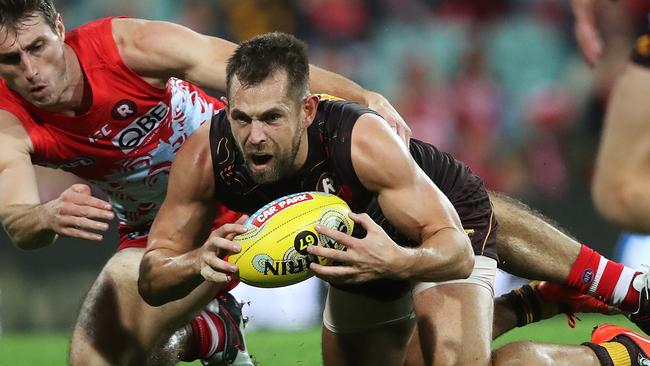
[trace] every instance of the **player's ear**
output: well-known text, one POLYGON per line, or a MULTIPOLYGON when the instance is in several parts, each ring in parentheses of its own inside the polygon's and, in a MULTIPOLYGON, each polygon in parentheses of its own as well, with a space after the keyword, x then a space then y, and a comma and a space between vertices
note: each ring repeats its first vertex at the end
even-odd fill
POLYGON ((59 37, 62 39, 60 40, 65 40, 65 26, 63 20, 63 18, 60 13, 57 13, 57 15, 55 21, 55 28, 59 37))
POLYGON ((319 99, 317 95, 311 94, 304 99, 303 104, 303 110, 304 114, 303 127, 305 128, 311 125, 315 117, 317 110, 319 99))

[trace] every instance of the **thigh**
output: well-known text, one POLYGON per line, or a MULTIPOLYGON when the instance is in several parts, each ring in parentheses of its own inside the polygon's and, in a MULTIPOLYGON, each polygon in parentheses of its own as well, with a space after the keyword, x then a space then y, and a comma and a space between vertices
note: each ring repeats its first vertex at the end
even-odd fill
POLYGON ((482 286, 474 284, 447 284, 429 288, 415 295, 414 300, 420 348, 426 365, 488 365, 490 361, 490 347, 492 332, 493 301, 491 292, 482 286))
POLYGON ((417 317, 417 333, 411 341, 409 358, 405 364, 412 365, 488 365, 490 358, 490 345, 492 337, 494 283, 497 263, 494 259, 476 255, 474 269, 467 279, 449 281, 438 283, 418 283, 413 288, 413 300, 417 317), (421 352, 417 353, 415 348, 419 344, 421 352))
POLYGON ((139 295, 137 285, 140 261, 144 252, 144 248, 128 248, 118 252, 108 261, 88 293, 82 305, 73 334, 70 353, 71 363, 100 365, 105 364, 133 364, 145 359, 152 348, 158 345, 176 329, 188 322, 215 295, 217 288, 213 285, 202 285, 185 298, 159 307, 150 307, 139 295))
POLYGON ((330 287, 325 307, 322 346, 324 365, 349 366, 375 365, 398 366, 403 365, 406 346, 414 327, 413 309, 410 297, 406 296, 396 301, 387 302, 373 299, 330 287))

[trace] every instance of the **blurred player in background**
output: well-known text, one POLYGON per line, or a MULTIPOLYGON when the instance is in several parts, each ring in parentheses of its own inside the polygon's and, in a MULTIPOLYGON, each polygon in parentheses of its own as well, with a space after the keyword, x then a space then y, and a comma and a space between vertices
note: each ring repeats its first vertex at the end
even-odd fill
MULTIPOLYGON (((650 35, 647 28, 645 33, 636 40, 629 62, 618 78, 609 98, 600 145, 596 161, 592 191, 593 200, 596 208, 605 219, 631 232, 621 234, 617 250, 617 258, 627 265, 640 269, 645 264, 650 264, 650 194, 647 189, 650 182, 650 169, 648 162, 650 155, 650 128, 647 123, 650 119, 650 109, 647 105, 645 98, 650 87, 650 35)), ((576 39, 585 58, 590 65, 596 65, 605 51, 597 25, 598 3, 594 0, 572 0, 575 22, 576 39)))
POLYGON ((650 114, 645 98, 650 88, 650 35, 646 29, 646 33, 639 37, 634 46, 630 60, 615 84, 609 101, 596 163, 592 192, 595 205, 600 213, 609 221, 633 233, 622 234, 619 244, 619 250, 623 256, 640 267, 641 263, 650 264, 650 225, 650 193, 647 188, 650 183, 650 114))
MULTIPOLYGON (((202 358, 220 362, 250 364, 239 329, 240 309, 232 296, 222 293, 198 318, 190 319, 200 310, 193 299, 202 298, 202 305, 232 285, 205 284, 187 299, 163 306, 150 308, 137 294, 137 272, 150 225, 165 195, 169 168, 175 153, 198 127, 208 121, 222 105, 194 85, 219 90, 225 90, 225 63, 236 45, 220 39, 201 35, 171 23, 120 18, 107 18, 91 22, 67 34, 62 20, 50 0, 1 0, 0 6, 0 219, 16 246, 23 249, 35 249, 51 244, 58 234, 97 241, 108 228, 107 222, 116 214, 120 222, 120 241, 117 253, 109 260, 84 302, 73 335, 70 354, 71 364, 144 364, 148 355, 167 341, 160 337, 192 321, 165 346, 167 353, 149 361, 155 364, 202 358), (54 200, 40 203, 32 163, 67 170, 100 187, 110 197, 111 203, 92 197, 88 185, 72 185, 54 200)), ((408 129, 385 99, 335 74, 313 68, 312 88, 363 102, 387 115, 401 134, 408 135, 408 129)), ((223 212, 216 224, 235 220, 236 214, 223 212)))
MULTIPOLYGON (((348 201, 354 211, 368 212, 382 227, 366 215, 351 215, 368 233, 362 240, 324 228, 317 229, 348 247, 346 252, 310 246, 310 253, 335 259, 344 265, 325 267, 311 264, 319 276, 332 282, 324 315, 323 352, 326 364, 401 364, 411 325, 413 306, 403 290, 409 286, 402 281, 409 278, 415 283, 413 301, 418 320, 419 341, 415 339, 408 356, 424 355, 424 360, 408 359, 409 364, 489 364, 492 333, 492 285, 496 263, 492 263, 496 225, 483 184, 463 164, 423 143, 411 142, 411 154, 451 200, 472 240, 476 260, 474 270, 468 279, 432 284, 437 280, 449 280, 464 273, 467 245, 453 239, 458 229, 437 190, 405 154, 404 148, 379 129, 370 128, 378 117, 372 111, 348 102, 316 99, 306 91, 304 70, 296 60, 306 59, 299 42, 287 35, 269 34, 244 42, 228 64, 228 107, 192 137, 178 155, 172 170, 169 193, 155 221, 141 268, 140 289, 145 300, 156 304, 174 301, 190 294, 200 277, 217 277, 218 272, 234 276, 237 267, 215 257, 242 249, 230 239, 245 228, 232 224, 229 237, 207 238, 206 226, 213 220, 215 199, 233 210, 251 212, 271 200, 290 193, 318 188, 323 173, 338 180, 336 193, 348 201), (432 215, 447 225, 434 232, 428 229, 432 215), (395 243, 417 245, 419 239, 424 247, 400 249, 395 243), (262 60, 248 57, 266 52, 262 60), (440 233, 453 236, 440 242, 440 233), (191 182, 183 178, 191 174, 197 178, 191 182), (398 235, 398 229, 416 240, 398 235), (371 281, 384 276, 389 281, 371 281), (425 196, 432 207, 422 204, 425 196)), ((495 212, 506 223, 498 232, 499 249, 506 249, 502 266, 518 274, 554 280, 573 287, 528 288, 526 292, 502 298, 494 331, 497 335, 525 319, 529 322, 541 317, 540 298, 569 306, 571 311, 609 311, 608 306, 577 291, 587 292, 629 311, 637 310, 641 300, 637 286, 648 288, 648 276, 609 261, 564 234, 520 204, 502 196, 494 194, 495 212)), ((566 359, 578 365, 583 357, 593 356, 592 348, 555 347, 567 353, 566 359)), ((513 345, 500 353, 519 351, 513 345)))

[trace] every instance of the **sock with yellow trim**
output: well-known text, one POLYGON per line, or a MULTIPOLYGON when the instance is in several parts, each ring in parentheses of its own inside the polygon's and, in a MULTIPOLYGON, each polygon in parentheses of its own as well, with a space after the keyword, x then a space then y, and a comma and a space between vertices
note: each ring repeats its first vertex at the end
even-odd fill
POLYGON ((644 366, 648 365, 648 360, 643 352, 636 343, 627 337, 621 336, 614 338, 612 341, 599 344, 588 342, 582 344, 592 349, 602 366, 644 366))
POLYGON ((537 322, 541 320, 541 304, 539 298, 532 287, 527 284, 504 295, 511 305, 517 317, 517 326, 521 327, 531 323, 537 322))
POLYGON ((618 342, 606 342, 601 344, 597 344, 589 342, 586 342, 582 344, 592 349, 602 366, 632 366, 631 362, 630 355, 626 347, 622 344, 618 342))

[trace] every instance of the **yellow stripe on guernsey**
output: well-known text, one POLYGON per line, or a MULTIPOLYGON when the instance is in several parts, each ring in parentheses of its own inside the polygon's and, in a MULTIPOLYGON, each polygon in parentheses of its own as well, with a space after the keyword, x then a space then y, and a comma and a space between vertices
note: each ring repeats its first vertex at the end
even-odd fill
POLYGON ((631 359, 628 351, 624 345, 618 342, 606 342, 599 345, 606 349, 613 362, 613 366, 631 366, 631 359))
POLYGON ((315 94, 318 96, 319 100, 339 101, 341 101, 345 99, 341 98, 327 94, 315 94))

